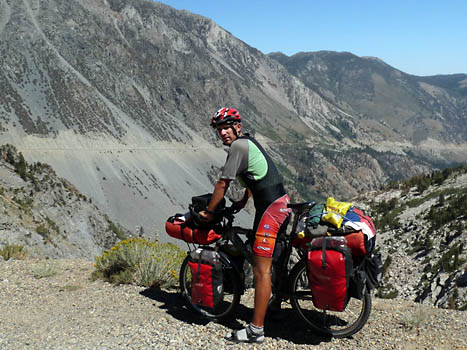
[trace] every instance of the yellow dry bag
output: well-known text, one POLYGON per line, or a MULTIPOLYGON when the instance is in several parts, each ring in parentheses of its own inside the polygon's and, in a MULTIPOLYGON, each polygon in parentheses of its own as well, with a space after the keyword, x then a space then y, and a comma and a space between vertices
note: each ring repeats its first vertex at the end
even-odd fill
POLYGON ((340 228, 343 221, 345 215, 349 209, 354 203, 342 202, 336 201, 333 197, 329 197, 326 202, 323 213, 322 220, 329 223, 338 228, 340 228))

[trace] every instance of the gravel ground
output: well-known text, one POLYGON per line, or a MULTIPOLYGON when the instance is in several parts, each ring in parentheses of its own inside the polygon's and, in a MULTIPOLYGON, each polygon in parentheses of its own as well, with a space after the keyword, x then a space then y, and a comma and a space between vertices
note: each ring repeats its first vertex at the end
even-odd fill
POLYGON ((227 324, 207 323, 184 307, 183 302, 176 290, 150 290, 130 285, 114 286, 102 281, 91 281, 92 262, 81 260, 12 260, 0 263, 0 349, 175 349, 287 349, 406 349, 467 350, 467 313, 439 309, 406 301, 374 299, 372 312, 369 321, 362 331, 348 339, 331 339, 318 336, 308 330, 286 304, 281 320, 266 322, 266 342, 259 345, 233 345, 222 339, 233 328, 237 328, 249 321, 252 312, 251 303, 251 291, 244 296, 236 319, 227 324))

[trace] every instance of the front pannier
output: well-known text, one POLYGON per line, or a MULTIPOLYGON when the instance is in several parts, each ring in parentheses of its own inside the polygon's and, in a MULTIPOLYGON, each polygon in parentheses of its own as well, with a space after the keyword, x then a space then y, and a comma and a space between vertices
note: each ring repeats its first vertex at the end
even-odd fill
POLYGON ((308 253, 307 268, 309 283, 315 307, 320 309, 340 312, 344 310, 348 301, 349 282, 352 274, 353 263, 350 250, 347 246, 345 238, 341 237, 321 237, 313 239, 310 249, 308 253))
POLYGON ((223 295, 223 281, 222 266, 219 253, 211 249, 203 249, 199 248, 189 254, 190 257, 188 262, 192 277, 191 294, 192 302, 197 305, 209 308, 214 309, 218 303, 222 301, 223 295))
POLYGON ((169 217, 166 223, 165 228, 168 235, 174 238, 182 240, 189 243, 194 243, 202 245, 208 245, 216 241, 221 238, 221 235, 215 232, 213 228, 201 228, 197 227, 192 221, 186 220, 186 216, 181 214, 177 214, 177 215, 169 217))

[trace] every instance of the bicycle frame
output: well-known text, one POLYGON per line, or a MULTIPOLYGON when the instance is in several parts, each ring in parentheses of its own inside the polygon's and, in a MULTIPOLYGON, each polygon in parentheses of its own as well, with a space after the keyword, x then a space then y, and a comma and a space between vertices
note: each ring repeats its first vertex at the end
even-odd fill
MULTIPOLYGON (((288 277, 290 270, 288 266, 294 249, 295 248, 300 258, 303 258, 305 252, 301 249, 293 246, 293 240, 296 236, 296 233, 299 221, 304 215, 308 214, 309 210, 317 203, 310 200, 309 202, 290 204, 287 206, 291 209, 292 221, 291 219, 292 226, 290 230, 284 229, 284 236, 278 237, 278 239, 285 239, 285 250, 279 257, 277 263, 273 264, 273 268, 276 278, 273 278, 273 294, 280 294, 281 298, 286 297, 287 299, 290 297, 283 286, 287 286, 288 277)), ((235 248, 239 250, 240 254, 253 266, 253 256, 251 248, 239 236, 244 235, 248 238, 254 238, 254 231, 237 226, 231 226, 234 218, 233 215, 226 215, 227 222, 225 225, 226 229, 222 233, 223 238, 216 242, 217 249, 226 243, 231 242, 235 248)), ((229 255, 218 249, 227 266, 231 266, 241 275, 242 273, 235 264, 230 261, 229 255)))

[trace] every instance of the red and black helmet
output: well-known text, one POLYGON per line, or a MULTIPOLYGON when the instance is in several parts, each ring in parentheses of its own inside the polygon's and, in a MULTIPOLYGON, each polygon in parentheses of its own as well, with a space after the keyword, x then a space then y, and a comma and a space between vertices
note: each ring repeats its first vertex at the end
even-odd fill
POLYGON ((232 124, 235 122, 241 122, 241 117, 239 113, 236 109, 232 108, 224 108, 226 107, 219 109, 214 115, 211 120, 211 126, 214 127, 224 124, 232 124))

